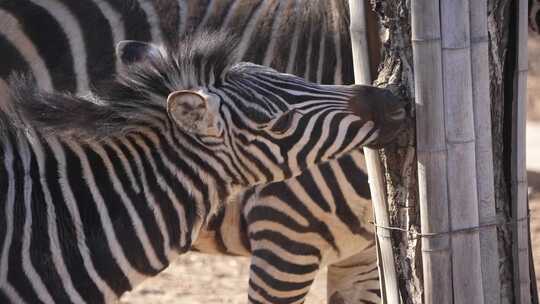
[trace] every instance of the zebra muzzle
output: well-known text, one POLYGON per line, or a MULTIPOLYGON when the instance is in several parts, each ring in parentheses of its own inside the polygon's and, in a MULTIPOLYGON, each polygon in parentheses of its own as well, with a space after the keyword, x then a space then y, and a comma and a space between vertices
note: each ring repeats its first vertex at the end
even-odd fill
POLYGON ((354 94, 349 101, 349 107, 352 112, 362 118, 363 122, 374 121, 374 126, 378 132, 378 136, 365 146, 373 148, 381 148, 391 143, 405 127, 407 115, 406 108, 406 103, 402 101, 389 90, 387 89, 370 86, 358 85, 353 86, 354 94))

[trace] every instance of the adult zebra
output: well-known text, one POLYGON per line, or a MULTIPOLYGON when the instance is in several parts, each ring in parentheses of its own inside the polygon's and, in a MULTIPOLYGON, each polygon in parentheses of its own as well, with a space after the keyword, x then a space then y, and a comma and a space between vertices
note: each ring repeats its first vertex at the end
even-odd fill
MULTIPOLYGON (((5 80, 12 71, 31 71, 41 88, 52 90, 84 93, 104 78, 118 70, 119 62, 114 59, 114 46, 121 40, 151 41, 175 46, 179 37, 201 30, 228 29, 241 37, 238 53, 240 60, 270 66, 280 71, 301 76, 313 82, 332 84, 352 83, 352 61, 348 30, 348 8, 345 0, 175 0, 83 0, 79 1, 57 0, 0 0, 0 55, 3 63, 0 67, 0 78, 5 80)), ((5 81, 0 87, 5 92, 5 81)))
POLYGON ((189 250, 200 229, 229 197, 256 184, 298 175, 303 168, 347 152, 361 145, 378 145, 393 138, 403 122, 403 107, 387 91, 371 87, 322 86, 260 66, 242 63, 233 65, 234 48, 225 34, 203 34, 188 38, 174 51, 139 42, 126 42, 119 46, 119 57, 125 66, 118 79, 107 84, 108 90, 86 98, 65 94, 39 92, 27 79, 13 79, 11 100, 3 105, 0 117, 2 127, 0 193, 3 206, 0 210, 0 301, 8 303, 102 303, 114 299, 146 277, 161 271, 175 255, 189 250), (317 141, 325 144, 297 147, 304 137, 313 138, 309 125, 322 121, 339 126, 339 136, 321 132, 317 141), (308 158, 312 149, 321 157, 308 158))
MULTIPOLYGON (((363 153, 357 150, 338 158, 312 167, 298 175, 286 180, 257 186, 235 197, 210 220, 194 243, 194 249, 204 252, 251 256, 250 298, 253 303, 302 303, 318 270, 326 265, 333 264, 330 280, 337 279, 332 286, 340 291, 340 296, 347 294, 354 303, 380 303, 380 297, 374 235, 372 228, 372 205, 363 153)), ((334 295, 334 290, 328 290, 329 296, 334 295)), ((331 299, 333 303, 342 303, 336 299, 331 299)))

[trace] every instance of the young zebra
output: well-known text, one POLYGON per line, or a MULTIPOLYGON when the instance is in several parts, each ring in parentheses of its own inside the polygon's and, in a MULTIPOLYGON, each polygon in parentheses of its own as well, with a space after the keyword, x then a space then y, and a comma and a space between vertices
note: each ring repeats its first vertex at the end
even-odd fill
MULTIPOLYGON (((240 37, 239 55, 242 60, 271 66, 276 70, 301 76, 314 82, 332 84, 351 83, 353 79, 349 29, 349 17, 347 1, 343 0, 161 0, 84 0, 76 1, 54 0, 2 0, 0 4, 0 56, 3 60, 0 66, 0 101, 6 92, 4 79, 13 71, 28 71, 35 77, 39 86, 47 90, 56 90, 83 93, 120 68, 121 62, 114 59, 114 47, 119 40, 128 39, 159 42, 174 46, 180 36, 210 28, 229 28, 240 37)), ((373 263, 374 276, 377 268, 373 263)))
MULTIPOLYGON (((326 265, 335 264, 328 275, 330 280, 338 280, 332 285, 342 293, 355 294, 349 299, 357 299, 358 303, 380 303, 380 297, 376 258, 375 240, 371 223, 373 213, 364 156, 358 149, 336 159, 316 165, 287 180, 256 186, 232 198, 209 222, 203 229, 193 247, 196 251, 234 255, 251 256, 251 265, 249 297, 251 303, 302 303, 318 270, 326 265), (354 254, 353 260, 347 260, 354 254)), ((335 290, 328 290, 330 296, 335 290)))
POLYGON ((44 93, 34 88, 34 84, 20 77, 12 81, 13 88, 10 101, 2 104, 0 115, 1 136, 0 199, 0 303, 103 303, 112 301, 144 279, 161 271, 173 257, 190 249, 200 230, 231 196, 254 185, 298 175, 301 170, 364 145, 378 146, 392 139, 403 124, 403 106, 385 90, 364 86, 321 86, 265 67, 244 63, 234 64, 234 45, 226 33, 203 34, 186 39, 174 50, 139 42, 124 42, 118 46, 119 61, 123 63, 122 72, 116 80, 100 87, 108 89, 86 98, 57 93, 44 93), (330 132, 315 132, 314 126, 324 125, 330 132))

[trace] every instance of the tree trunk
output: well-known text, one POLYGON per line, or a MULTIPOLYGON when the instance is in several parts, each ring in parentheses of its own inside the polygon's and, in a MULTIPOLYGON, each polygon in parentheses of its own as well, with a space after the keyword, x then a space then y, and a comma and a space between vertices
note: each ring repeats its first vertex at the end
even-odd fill
MULTIPOLYGON (((397 143, 383 152, 383 160, 387 170, 387 187, 390 206, 391 224, 411 231, 420 231, 416 153, 414 99, 413 58, 412 53, 410 8, 411 0, 372 0, 373 8, 379 16, 382 28, 383 55, 376 84, 388 84, 405 99, 410 101, 411 119, 410 127, 397 143)), ((516 26, 515 3, 511 0, 488 0, 489 64, 492 119, 493 154, 495 185, 496 214, 501 222, 509 222, 511 218, 511 156, 512 104, 516 48, 515 36, 516 26)), ((396 255, 396 263, 399 277, 400 293, 405 303, 422 303, 424 297, 422 267, 422 256, 420 240, 407 233, 393 232, 393 238, 396 255)), ((511 225, 497 225, 500 283, 499 295, 501 303, 514 303, 512 239, 511 225)))

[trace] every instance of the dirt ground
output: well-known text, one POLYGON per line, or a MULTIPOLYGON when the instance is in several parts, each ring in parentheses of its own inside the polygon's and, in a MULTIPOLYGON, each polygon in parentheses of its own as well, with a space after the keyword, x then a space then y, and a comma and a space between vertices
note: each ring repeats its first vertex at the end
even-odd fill
MULTIPOLYGON (((141 304, 227 304, 247 303, 247 287, 249 267, 249 259, 245 258, 217 256, 194 253, 189 253, 181 257, 170 265, 167 269, 156 277, 149 279, 132 291, 122 297, 120 303, 141 304)), ((325 283, 326 274, 322 272, 317 279, 307 300, 306 304, 320 304, 325 303, 326 294, 325 283)))
POLYGON ((528 87, 528 111, 527 136, 527 161, 529 192, 529 204, 531 219, 531 232, 532 244, 537 286, 540 287, 540 37, 536 35, 532 34, 529 40, 529 64, 528 87))
MULTIPOLYGON (((181 257, 157 277, 148 280, 131 292, 122 297, 120 303, 141 304, 214 304, 223 303, 227 304, 246 303, 247 299, 246 293, 249 268, 249 260, 245 258, 214 256, 194 253, 190 253, 181 257)), ((537 284, 540 287, 540 37, 531 37, 529 44, 528 113, 527 136, 527 163, 530 194, 531 228, 537 284)), ((318 277, 307 300, 307 304, 314 304, 325 303, 326 294, 325 283, 326 275, 323 271, 318 277)))
POLYGON ((531 232, 533 255, 537 285, 540 287, 540 122, 529 122, 527 126, 527 153, 529 192, 529 205, 531 217, 531 232))

